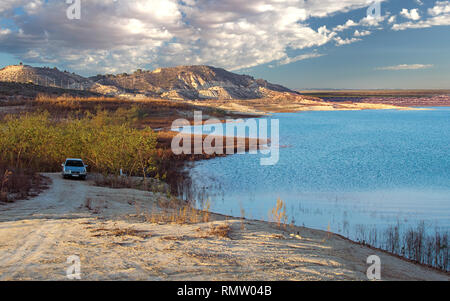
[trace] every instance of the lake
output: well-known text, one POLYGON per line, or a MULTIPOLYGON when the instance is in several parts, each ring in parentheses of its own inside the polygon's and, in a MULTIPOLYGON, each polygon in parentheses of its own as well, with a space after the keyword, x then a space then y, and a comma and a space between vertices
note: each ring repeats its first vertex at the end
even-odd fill
POLYGON ((192 178, 192 188, 198 201, 209 200, 211 211, 234 216, 270 221, 270 213, 279 198, 284 201, 289 223, 338 233, 355 240, 361 239, 361 233, 375 229, 381 232, 393 225, 414 226, 424 223, 426 231, 450 231, 450 108, 433 108, 433 110, 405 111, 385 110, 310 112, 274 114, 271 118, 279 119, 280 133, 280 158, 278 164, 271 166, 260 166, 260 158, 265 155, 240 154, 193 163, 190 173, 192 178))

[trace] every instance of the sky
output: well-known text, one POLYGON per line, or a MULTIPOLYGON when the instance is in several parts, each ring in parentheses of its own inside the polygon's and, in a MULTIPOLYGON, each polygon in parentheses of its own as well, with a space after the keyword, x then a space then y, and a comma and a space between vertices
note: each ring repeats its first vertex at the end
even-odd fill
POLYGON ((139 68, 149 70, 180 65, 209 65, 260 78, 295 89, 333 88, 340 89, 411 89, 415 88, 450 89, 450 1, 425 0, 308 0, 72 0, 0 0, 0 67, 21 62, 35 66, 48 66, 75 72, 84 76, 108 73, 132 72, 139 68))

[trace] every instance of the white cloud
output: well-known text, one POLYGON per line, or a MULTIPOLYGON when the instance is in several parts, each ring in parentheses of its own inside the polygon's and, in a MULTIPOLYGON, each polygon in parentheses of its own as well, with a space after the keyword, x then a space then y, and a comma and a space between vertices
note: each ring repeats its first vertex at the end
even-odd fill
POLYGON ((9 29, 4 29, 0 28, 0 36, 3 35, 7 35, 11 33, 11 30, 9 29))
POLYGON ((391 66, 376 68, 376 70, 389 70, 393 71, 406 70, 411 70, 428 69, 433 67, 433 65, 427 64, 429 65, 421 64, 401 64, 399 65, 391 66))
POLYGON ((397 31, 409 29, 425 28, 429 28, 435 26, 450 26, 450 1, 437 1, 434 7, 429 9, 428 13, 432 16, 427 19, 416 22, 406 22, 398 24, 394 24, 392 27, 393 30, 397 31))
POLYGON ((27 13, 31 15, 34 14, 39 11, 39 9, 43 6, 44 2, 43 0, 30 0, 32 1, 28 1, 28 3, 24 5, 24 8, 27 13))
POLYGON ((336 37, 335 39, 337 47, 338 46, 339 46, 351 44, 363 40, 358 38, 353 38, 343 39, 340 37, 336 37))
POLYGON ((450 24, 450 14, 444 14, 446 15, 441 15, 430 18, 429 19, 417 22, 407 22, 399 24, 394 24, 392 28, 393 30, 398 31, 409 29, 413 29, 428 28, 435 26, 449 26, 450 24))
POLYGON ((419 13, 418 9, 412 9, 410 10, 406 9, 401 9, 403 10, 399 14, 406 18, 412 20, 416 21, 420 19, 421 17, 419 13))
POLYGON ((286 57, 285 59, 281 60, 278 62, 277 63, 278 66, 283 65, 289 64, 295 62, 309 59, 321 57, 325 55, 326 54, 315 53, 309 53, 300 55, 293 57, 286 57))
POLYGON ((380 26, 380 23, 384 21, 386 18, 386 16, 377 17, 377 18, 370 15, 368 15, 360 20, 359 22, 354 22, 353 20, 349 19, 345 24, 336 26, 333 30, 333 31, 338 32, 340 32, 348 29, 352 27, 360 26, 369 27, 375 27, 380 26))
MULTIPOLYGON (((261 0, 249 1, 227 0, 216 1, 202 0, 131 0, 127 1, 91 0, 82 2, 82 20, 67 20, 65 12, 68 6, 65 1, 57 0, 0 0, 0 17, 9 17, 19 29, 0 35, 0 51, 11 53, 30 63, 53 62, 64 62, 64 66, 83 73, 102 72, 128 72, 138 68, 192 64, 209 64, 233 70, 250 67, 275 61, 295 62, 299 57, 288 58, 287 50, 303 50, 317 47, 335 41, 340 45, 351 44, 359 39, 336 39, 336 33, 324 26, 314 30, 307 22, 311 17, 320 18, 369 6, 374 0, 286 0, 261 0), (14 16, 12 9, 22 6, 26 14, 34 17, 14 16)), ((379 23, 371 20, 365 21, 362 26, 368 26, 379 23)))
POLYGON ((371 35, 371 31, 360 31, 356 30, 354 33, 354 36, 357 37, 362 37, 371 35))
POLYGON ((349 19, 345 24, 336 26, 333 30, 334 31, 343 31, 351 27, 358 26, 358 23, 354 22, 353 20, 349 19))
POLYGON ((450 1, 437 1, 434 7, 429 9, 428 12, 430 15, 435 16, 443 14, 447 14, 450 13, 450 1))
POLYGON ((387 17, 388 16, 382 16, 378 18, 372 17, 373 16, 368 16, 360 20, 359 25, 369 27, 376 27, 380 26, 380 23, 384 22, 387 17))
POLYGON ((392 28, 393 30, 398 31, 409 29, 428 28, 435 26, 449 26, 450 24, 450 15, 440 15, 442 16, 437 16, 429 19, 425 21, 421 21, 416 23, 412 22, 408 22, 399 24, 395 24, 392 28))

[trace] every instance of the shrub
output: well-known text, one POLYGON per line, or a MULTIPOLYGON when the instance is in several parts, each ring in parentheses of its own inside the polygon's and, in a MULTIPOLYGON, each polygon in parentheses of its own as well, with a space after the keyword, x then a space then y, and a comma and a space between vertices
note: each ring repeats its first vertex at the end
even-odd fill
MULTIPOLYGON (((121 169, 129 175, 142 175, 155 171, 155 160, 156 136, 150 128, 146 128, 139 130, 130 126, 126 118, 116 118, 113 113, 100 111, 95 114, 91 114, 79 119, 71 117, 61 121, 54 121, 47 112, 36 113, 19 116, 9 116, 0 122, 0 163, 14 168, 29 169, 37 171, 56 171, 60 169, 60 164, 68 157, 82 157, 92 170, 105 174, 119 175, 121 169)), ((135 114, 132 110, 130 113, 135 114)))
POLYGON ((4 166, 0 165, 0 202, 13 202, 14 200, 21 199, 25 198, 38 192, 45 188, 47 184, 43 177, 31 171, 27 170, 15 169, 11 169, 4 166), (31 190, 35 190, 32 194, 31 190))

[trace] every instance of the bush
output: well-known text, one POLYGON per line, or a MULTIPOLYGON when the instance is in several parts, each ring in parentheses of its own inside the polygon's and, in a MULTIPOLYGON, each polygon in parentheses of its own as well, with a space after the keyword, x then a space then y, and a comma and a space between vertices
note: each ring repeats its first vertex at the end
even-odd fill
POLYGON ((40 191, 46 187, 46 182, 43 177, 31 171, 27 170, 12 170, 4 166, 0 165, 0 202, 12 202, 17 199, 22 199, 26 198, 32 194, 33 189, 35 193, 40 191))
MULTIPOLYGON (((100 111, 95 114, 89 114, 79 119, 71 117, 58 121, 52 120, 47 112, 28 114, 21 116, 9 116, 0 122, 0 163, 13 168, 28 169, 36 171, 59 171, 61 163, 68 157, 82 158, 90 166, 91 170, 105 174, 112 174, 117 175, 122 171, 130 175, 141 175, 155 171, 155 160, 156 136, 150 128, 146 128, 139 130, 131 127, 128 122, 128 118, 119 118, 113 113, 100 111)), ((123 111, 117 114, 126 115, 123 111)), ((137 114, 133 110, 130 114, 137 114)))

